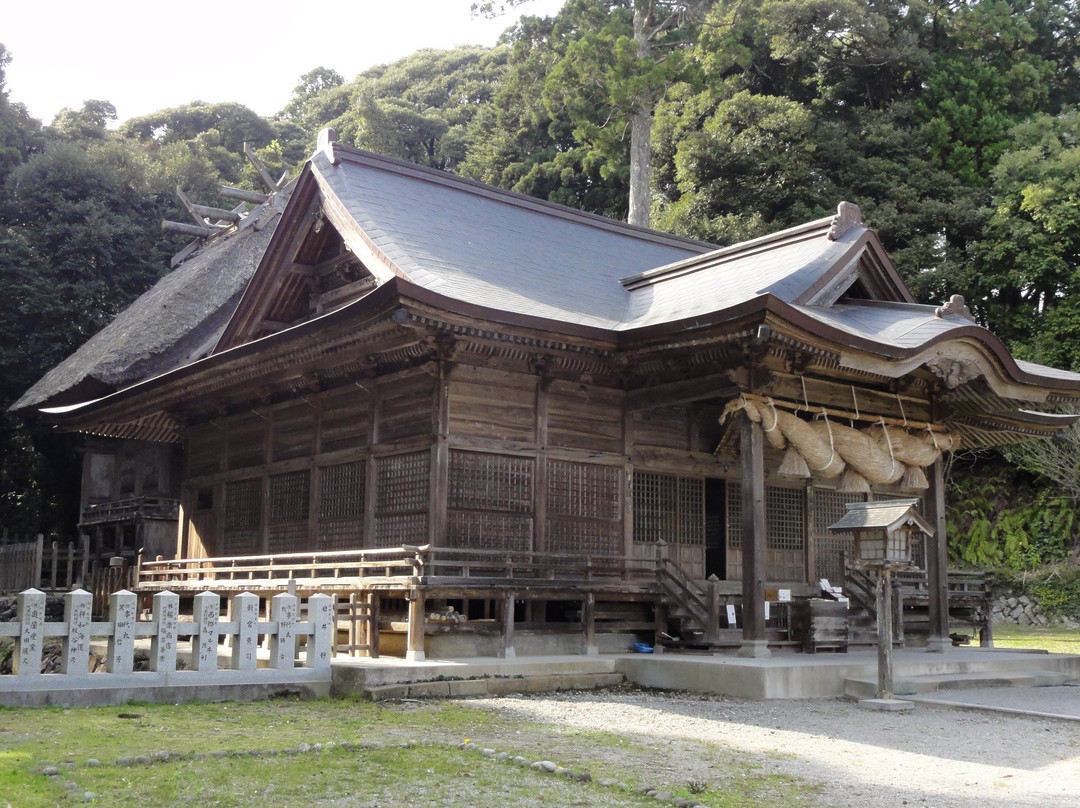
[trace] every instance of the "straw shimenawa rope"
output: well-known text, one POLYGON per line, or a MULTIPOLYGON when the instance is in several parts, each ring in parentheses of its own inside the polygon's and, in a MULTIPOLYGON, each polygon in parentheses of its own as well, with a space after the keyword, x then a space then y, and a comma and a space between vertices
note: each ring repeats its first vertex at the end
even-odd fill
POLYGON ((866 491, 872 485, 890 485, 900 482, 902 487, 910 489, 927 487, 926 478, 921 469, 936 462, 943 452, 957 448, 957 439, 946 433, 934 433, 929 430, 922 434, 914 435, 897 426, 887 427, 883 421, 862 431, 837 423, 822 411, 821 420, 809 423, 791 413, 778 409, 772 401, 741 397, 728 403, 720 419, 722 423, 735 412, 744 411, 752 421, 762 424, 765 437, 774 448, 785 452, 778 472, 783 476, 809 478, 811 471, 825 478, 840 477, 843 490, 866 491))

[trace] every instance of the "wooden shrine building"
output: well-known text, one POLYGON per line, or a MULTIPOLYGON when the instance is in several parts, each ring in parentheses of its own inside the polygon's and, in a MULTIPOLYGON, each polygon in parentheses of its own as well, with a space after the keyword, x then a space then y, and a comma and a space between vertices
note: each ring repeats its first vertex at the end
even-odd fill
POLYGON ((174 351, 169 366, 73 402, 39 395, 36 403, 61 425, 99 440, 133 441, 177 453, 179 517, 174 558, 144 563, 139 584, 145 591, 295 586, 357 595, 390 626, 407 624, 407 651, 422 656, 425 632, 454 633, 451 605, 504 653, 513 653, 515 632, 584 637, 585 648, 603 647, 607 628, 658 638, 689 626, 710 638, 733 631, 745 655, 768 654, 777 610, 766 621, 766 592, 787 589, 795 599, 817 594, 819 578, 842 583, 853 538, 828 532, 851 501, 917 494, 935 539, 921 551, 929 581, 932 647, 946 639, 943 452, 1053 435, 1076 418, 1051 413, 1080 399, 1080 376, 1016 360, 990 331, 976 324, 958 296, 938 307, 917 304, 855 206, 842 202, 836 216, 725 248, 630 226, 336 144, 327 132, 294 185, 254 273, 201 350, 174 351), (737 607, 735 625, 726 622, 725 603, 737 607))

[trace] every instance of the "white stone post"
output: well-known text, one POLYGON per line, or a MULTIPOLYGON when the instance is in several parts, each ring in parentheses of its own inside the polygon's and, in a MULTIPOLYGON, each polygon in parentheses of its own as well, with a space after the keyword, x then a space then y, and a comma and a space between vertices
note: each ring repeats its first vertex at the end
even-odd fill
POLYGON ((293 669, 296 650, 296 625, 298 608, 296 596, 282 592, 271 599, 271 619, 276 625, 270 639, 270 667, 277 669, 293 669))
POLYGON ((85 590, 78 589, 65 594, 65 604, 64 619, 67 626, 67 635, 63 642, 63 652, 60 671, 65 674, 88 675, 90 640, 90 629, 93 595, 85 590))
POLYGON ((310 668, 325 669, 330 666, 333 653, 333 644, 336 631, 336 607, 335 598, 324 594, 315 594, 308 598, 308 618, 312 632, 308 639, 304 666, 310 668))
POLYGON ((220 613, 220 598, 216 593, 202 592, 194 596, 194 618, 198 632, 196 641, 193 637, 192 646, 192 661, 194 670, 203 671, 216 671, 217 667, 218 637, 219 639, 218 625, 220 613))
POLYGON ((21 676, 40 675, 43 647, 43 625, 45 621, 46 596, 43 591, 32 588, 17 594, 17 619, 20 625, 12 660, 13 673, 21 676))
POLYGON ((113 626, 113 634, 109 637, 106 664, 106 670, 110 673, 131 673, 134 667, 134 652, 135 626, 137 615, 137 596, 128 590, 121 590, 110 595, 109 608, 109 621, 113 626))
POLYGON ((156 672, 172 672, 176 670, 179 614, 179 596, 169 590, 154 594, 152 601, 153 618, 156 622, 157 630, 151 644, 150 669, 156 672))
POLYGON ((257 668, 258 630, 260 600, 258 596, 247 591, 234 596, 230 604, 233 618, 237 625, 237 633, 233 639, 231 653, 231 667, 236 670, 253 670, 257 668))

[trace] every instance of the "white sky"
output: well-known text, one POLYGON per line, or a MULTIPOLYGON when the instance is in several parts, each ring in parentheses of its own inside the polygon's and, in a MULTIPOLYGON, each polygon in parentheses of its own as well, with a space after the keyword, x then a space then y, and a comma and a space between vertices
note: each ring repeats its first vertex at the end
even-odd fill
POLYGON ((9 100, 25 104, 31 115, 48 124, 62 107, 80 108, 87 98, 113 102, 120 121, 195 100, 240 102, 266 117, 284 108, 301 75, 318 66, 332 68, 349 80, 370 66, 393 61, 424 47, 447 48, 462 44, 492 45, 521 12, 542 16, 556 13, 565 0, 534 0, 507 16, 491 21, 470 17, 471 0, 330 0, 291 2, 271 0, 181 3, 158 0, 8 0, 0 13, 0 40, 13 58, 6 71, 9 100))

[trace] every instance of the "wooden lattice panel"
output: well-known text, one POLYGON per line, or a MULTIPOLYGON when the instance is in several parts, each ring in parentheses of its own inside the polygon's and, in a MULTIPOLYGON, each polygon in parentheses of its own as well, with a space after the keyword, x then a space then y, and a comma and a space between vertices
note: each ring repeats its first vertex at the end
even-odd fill
POLYGON ((814 487, 811 491, 811 523, 814 545, 815 573, 817 579, 825 578, 835 585, 841 586, 845 576, 844 559, 852 557, 855 547, 854 535, 848 532, 840 533, 829 531, 827 527, 839 520, 847 511, 846 504, 864 501, 864 495, 856 493, 845 493, 830 489, 814 487))
POLYGON ((269 494, 270 498, 269 525, 274 526, 291 523, 308 521, 310 494, 310 473, 306 470, 273 475, 269 479, 269 494))
POLYGON ((634 508, 634 539, 638 542, 653 542, 662 540, 670 544, 702 545, 704 541, 704 480, 700 478, 678 477, 673 475, 644 472, 635 472, 633 484, 634 508))
POLYGON ((549 460, 547 465, 548 479, 548 503, 546 546, 549 551, 606 554, 619 554, 623 551, 620 495, 621 469, 616 467, 567 461, 549 460))
POLYGON ((448 508, 455 509, 508 512, 527 515, 533 511, 534 461, 530 458, 455 450, 450 452, 449 463, 448 508))
POLYGON ((307 523, 287 523, 268 527, 268 553, 283 553, 304 551, 312 548, 314 544, 309 535, 307 523))
POLYGON ((379 515, 416 511, 426 511, 429 497, 429 482, 430 452, 424 451, 379 458, 375 460, 377 476, 376 510, 379 515))
POLYGON ((504 513, 490 513, 466 511, 450 511, 447 518, 446 546, 456 548, 527 551, 532 549, 533 521, 531 517, 504 513))
POLYGON ((318 548, 322 550, 358 549, 363 547, 365 502, 366 461, 361 460, 324 467, 319 471, 320 489, 319 524, 317 538, 318 548))
POLYGON ((320 504, 319 513, 320 521, 358 517, 363 515, 365 511, 364 497, 365 493, 366 461, 362 460, 328 466, 320 468, 320 504))
POLYGON ((426 512, 425 513, 407 514, 380 516, 376 518, 374 547, 393 547, 405 544, 414 545, 426 544, 428 540, 428 525, 426 512))
POLYGON ((766 490, 766 517, 767 527, 766 550, 766 577, 773 581, 805 581, 806 576, 805 531, 805 490, 801 489, 768 486, 766 490))
POLYGON ((262 479, 249 479, 225 484, 225 493, 222 554, 233 554, 238 555, 259 552, 261 540, 262 479))

